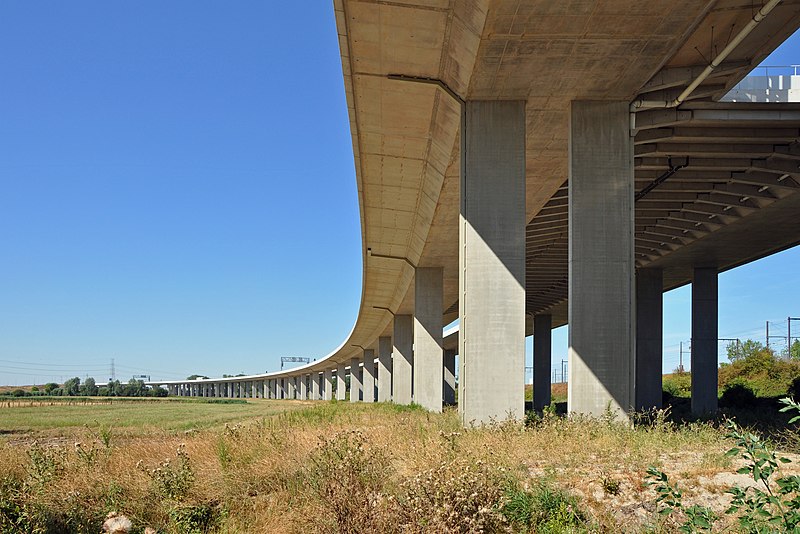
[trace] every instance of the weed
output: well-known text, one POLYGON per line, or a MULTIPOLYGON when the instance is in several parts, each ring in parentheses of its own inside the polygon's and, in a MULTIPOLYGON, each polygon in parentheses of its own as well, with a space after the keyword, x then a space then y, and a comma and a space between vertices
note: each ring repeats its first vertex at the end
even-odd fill
POLYGON ((38 442, 34 442, 32 446, 27 451, 30 461, 28 468, 29 476, 34 482, 40 485, 44 485, 51 481, 54 477, 62 471, 65 461, 63 448, 46 448, 39 445, 38 442))
MULTIPOLYGON (((747 531, 765 532, 777 529, 786 532, 792 532, 800 527, 800 477, 796 476, 779 477, 773 480, 780 463, 790 463, 789 458, 781 457, 771 450, 758 434, 745 431, 732 421, 727 424, 729 438, 735 440, 736 445, 726 453, 730 456, 739 456, 748 463, 736 472, 743 474, 748 474, 757 485, 753 487, 742 488, 735 485, 728 491, 733 497, 732 502, 726 513, 739 513, 739 523, 747 531), (778 487, 773 489, 772 482, 778 487)), ((781 412, 792 410, 800 411, 800 406, 790 398, 783 398, 780 402, 785 405, 781 412)), ((790 423, 800 420, 800 415, 790 419, 790 423)))
POLYGON ((176 505, 169 509, 169 516, 171 524, 177 531, 183 534, 202 534, 208 532, 213 528, 219 525, 223 521, 227 514, 218 501, 210 501, 212 502, 190 505, 176 505))
POLYGON ((157 467, 152 469, 146 469, 141 461, 136 465, 150 477, 155 493, 164 498, 171 500, 181 500, 187 495, 194 482, 195 476, 190 464, 189 458, 185 451, 184 445, 182 443, 177 449, 174 463, 168 458, 157 467))
POLYGON ((462 457, 451 461, 445 461, 435 468, 421 472, 403 483, 398 501, 402 523, 413 532, 495 532, 505 529, 507 521, 501 510, 504 488, 508 483, 508 476, 504 469, 488 465, 482 461, 462 457))
POLYGON ((320 530, 341 533, 378 532, 385 531, 385 526, 382 521, 383 516, 375 510, 386 503, 383 493, 383 485, 388 475, 388 464, 381 450, 367 450, 364 435, 357 430, 338 434, 330 439, 322 438, 316 450, 312 453, 306 475, 310 488, 319 497, 327 515, 320 520, 317 526, 320 530))
POLYGON ((544 481, 540 481, 530 490, 524 490, 515 485, 508 486, 505 492, 502 512, 509 522, 518 529, 544 533, 552 533, 571 532, 583 529, 587 526, 587 516, 581 509, 576 498, 544 481))
POLYGON ((683 496, 677 485, 670 484, 668 476, 662 471, 652 466, 647 469, 646 484, 654 488, 657 494, 656 501, 659 505, 659 513, 664 516, 669 516, 675 513, 681 513, 685 520, 678 526, 678 530, 683 533, 690 534, 695 532, 710 531, 718 518, 710 508, 696 505, 686 507, 683 503, 683 496))
POLYGON ((613 478, 607 473, 601 473, 600 483, 605 493, 609 495, 616 496, 621 492, 621 485, 620 481, 613 478))

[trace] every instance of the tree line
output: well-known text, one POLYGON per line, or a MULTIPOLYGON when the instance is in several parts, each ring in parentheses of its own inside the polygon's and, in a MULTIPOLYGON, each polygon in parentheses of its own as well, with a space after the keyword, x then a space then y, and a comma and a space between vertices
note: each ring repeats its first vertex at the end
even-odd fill
POLYGON ((95 379, 91 377, 86 378, 82 383, 80 377, 74 377, 65 381, 63 385, 52 382, 40 386, 34 386, 28 391, 17 389, 10 392, 11 396, 19 397, 28 396, 90 396, 113 397, 168 397, 168 391, 161 386, 147 387, 143 381, 132 377, 126 384, 114 379, 103 386, 97 386, 95 379))

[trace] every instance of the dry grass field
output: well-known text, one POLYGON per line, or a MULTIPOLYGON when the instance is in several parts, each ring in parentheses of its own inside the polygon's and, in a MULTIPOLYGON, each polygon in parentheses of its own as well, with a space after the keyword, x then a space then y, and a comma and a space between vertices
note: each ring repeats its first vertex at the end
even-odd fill
MULTIPOLYGON (((454 411, 434 415, 415 408, 335 402, 253 401, 241 405, 167 401, 131 402, 115 400, 113 404, 79 405, 59 403, 30 406, 24 402, 0 404, 0 532, 99 532, 104 517, 112 510, 131 518, 134 533, 149 527, 160 533, 213 532, 674 532, 686 518, 682 514, 658 515, 655 491, 644 483, 648 466, 658 466, 682 489, 684 504, 708 506, 721 516, 731 499, 724 491, 733 483, 747 484, 747 476, 732 474, 740 464, 723 454, 733 444, 715 424, 693 423, 678 427, 658 417, 653 423, 632 428, 604 420, 550 416, 523 425, 506 423, 489 428, 463 430, 454 411)), ((714 531, 730 531, 737 523, 730 517, 715 522, 714 531)))

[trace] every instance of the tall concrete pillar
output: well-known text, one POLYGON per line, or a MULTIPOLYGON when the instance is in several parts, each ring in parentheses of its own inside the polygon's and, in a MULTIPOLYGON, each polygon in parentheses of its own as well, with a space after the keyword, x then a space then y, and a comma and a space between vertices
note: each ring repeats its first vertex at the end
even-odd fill
POLYGON ((456 351, 452 349, 446 349, 443 354, 443 402, 447 405, 455 405, 456 401, 456 397, 455 393, 456 389, 455 360, 456 351))
POLYGON ((289 393, 288 398, 295 401, 298 397, 297 391, 298 389, 298 376, 293 376, 289 378, 289 393))
POLYGON ((362 398, 364 402, 375 402, 375 357, 373 349, 365 349, 363 359, 362 384, 362 398))
POLYGON ((263 399, 267 399, 269 398, 269 394, 268 379, 267 381, 266 379, 261 381, 261 395, 263 399))
POLYGON ((442 342, 443 338, 442 325, 443 308, 442 304, 443 294, 443 268, 416 268, 415 273, 415 306, 413 335, 414 341, 414 355, 413 380, 414 402, 424 408, 434 412, 442 412, 443 387, 442 380, 443 351, 442 342))
POLYGON ((350 402, 357 402, 361 400, 361 391, 362 387, 361 372, 359 365, 361 362, 361 358, 352 358, 350 368, 350 402))
POLYGON ((340 363, 337 368, 336 389, 336 400, 345 400, 346 396, 346 383, 345 379, 346 373, 346 368, 344 363, 340 363))
POLYGON ((311 400, 320 400, 321 396, 320 395, 320 375, 317 371, 311 373, 311 400))
POLYGON ((570 411, 599 416, 609 409, 621 420, 627 420, 627 415, 634 406, 635 357, 634 352, 634 201, 633 142, 631 134, 628 102, 573 101, 571 105, 569 148, 569 360, 568 407, 570 411))
POLYGON ((378 360, 377 375, 378 395, 377 400, 380 402, 387 402, 391 400, 392 364, 392 341, 391 337, 385 336, 379 338, 378 345, 378 360))
POLYGON ((662 405, 663 313, 663 274, 661 269, 653 268, 641 268, 636 273, 636 361, 635 406, 637 410, 660 409, 662 405))
POLYGON ((534 315, 533 364, 533 408, 540 411, 551 403, 551 375, 552 353, 552 316, 548 314, 534 315))
POLYGON ((276 400, 277 400, 281 399, 280 386, 280 379, 277 378, 272 380, 272 398, 276 400))
POLYGON ((413 351, 413 318, 409 315, 398 315, 394 317, 393 330, 392 395, 394 404, 410 405, 412 401, 412 374, 414 358, 413 351))
POLYGON ((308 376, 304 374, 299 376, 298 375, 299 387, 299 399, 303 400, 307 400, 308 397, 307 392, 307 380, 308 376))
POLYGON ((718 373, 718 277, 716 268, 695 268, 693 272, 692 287, 692 328, 691 351, 691 386, 692 390, 691 405, 692 413, 699 415, 717 412, 718 402, 717 395, 718 373))
POLYGON ((333 370, 329 368, 324 370, 323 374, 322 395, 322 399, 328 401, 332 399, 333 381, 333 370))
POLYGON ((278 379, 279 386, 278 387, 278 399, 288 399, 287 393, 288 389, 288 379, 285 377, 278 379))
POLYGON ((526 162, 525 145, 525 101, 468 101, 465 107, 462 129, 461 201, 459 227, 459 359, 462 371, 459 380, 459 411, 463 424, 481 424, 509 418, 522 419, 524 415, 525 339, 525 166, 526 162))

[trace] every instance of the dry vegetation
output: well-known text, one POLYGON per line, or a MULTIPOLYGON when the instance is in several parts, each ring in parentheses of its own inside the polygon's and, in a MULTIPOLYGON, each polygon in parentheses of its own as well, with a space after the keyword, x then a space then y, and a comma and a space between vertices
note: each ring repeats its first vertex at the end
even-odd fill
MULTIPOLYGON (((744 482, 724 453, 731 445, 712 424, 695 423, 677 428, 661 419, 634 429, 607 421, 547 416, 527 426, 504 424, 485 429, 462 430, 455 412, 433 415, 417 409, 383 405, 255 401, 248 417, 234 417, 238 422, 207 426, 200 403, 186 404, 199 410, 201 427, 182 432, 174 429, 192 425, 191 411, 184 412, 182 425, 161 425, 176 414, 160 415, 160 402, 136 406, 150 413, 152 424, 121 432, 107 424, 95 424, 90 413, 85 414, 86 426, 28 430, 0 438, 0 532, 98 532, 108 512, 122 512, 133 522, 133 533, 150 527, 161 533, 198 532, 594 532, 673 532, 679 520, 656 514, 655 493, 642 483, 649 465, 658 466, 682 487, 686 503, 708 505, 721 514, 729 500, 723 493, 732 482, 744 482), (275 415, 277 403, 292 409, 275 415)), ((20 407, 0 407, 0 429, 11 430, 12 412, 20 407)), ((69 407, 58 405, 35 409, 57 411, 69 407)), ((734 524, 730 520, 716 524, 719 531, 734 524)), ((235 411, 238 405, 220 406, 235 411)))

